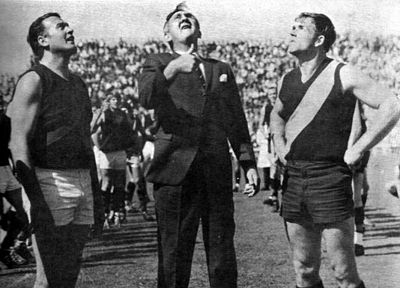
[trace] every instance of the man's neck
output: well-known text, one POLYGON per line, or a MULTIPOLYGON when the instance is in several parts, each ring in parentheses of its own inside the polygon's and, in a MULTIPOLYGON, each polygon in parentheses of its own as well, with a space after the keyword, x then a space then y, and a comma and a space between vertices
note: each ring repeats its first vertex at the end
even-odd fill
POLYGON ((298 57, 299 62, 299 66, 301 73, 304 77, 305 78, 309 78, 317 69, 320 65, 326 58, 326 53, 320 53, 318 52, 313 55, 307 55, 307 57, 298 57))
MULTIPOLYGON (((175 52, 179 54, 185 54, 189 51, 192 44, 192 43, 174 43, 173 50, 175 52)), ((193 43, 194 46, 193 52, 197 52, 197 43, 193 43)))
POLYGON ((40 61, 40 63, 46 66, 54 72, 60 76, 68 80, 70 73, 68 66, 69 62, 69 56, 61 56, 54 54, 46 53, 45 51, 45 53, 40 61))

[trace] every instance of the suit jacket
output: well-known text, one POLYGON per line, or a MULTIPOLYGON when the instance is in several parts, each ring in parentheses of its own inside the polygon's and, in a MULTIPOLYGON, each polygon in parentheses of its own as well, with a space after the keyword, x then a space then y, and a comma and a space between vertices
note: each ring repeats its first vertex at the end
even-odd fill
POLYGON ((170 82, 164 77, 163 72, 168 63, 180 55, 164 53, 149 55, 145 63, 139 79, 139 97, 142 106, 148 109, 154 109, 160 127, 155 137, 155 151, 154 158, 146 173, 147 180, 151 182, 169 185, 179 185, 184 179, 202 144, 202 140, 209 131, 204 127, 204 121, 207 114, 207 109, 218 111, 218 115, 212 115, 220 118, 221 139, 216 139, 210 150, 214 150, 212 163, 221 163, 221 165, 211 165, 210 169, 218 175, 220 169, 227 171, 227 176, 231 174, 228 145, 228 139, 237 158, 243 166, 255 166, 255 160, 247 124, 233 73, 228 64, 212 59, 201 59, 204 66, 206 82, 199 81, 199 71, 190 73, 178 73, 170 82))

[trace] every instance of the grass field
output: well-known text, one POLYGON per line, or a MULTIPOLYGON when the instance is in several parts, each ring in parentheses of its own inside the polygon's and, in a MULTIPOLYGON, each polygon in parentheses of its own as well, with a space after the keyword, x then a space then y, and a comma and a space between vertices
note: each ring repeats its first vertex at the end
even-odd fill
MULTIPOLYGON (((102 239, 91 241, 85 250, 83 267, 77 284, 78 288, 111 287, 119 288, 128 287, 138 288, 145 287, 151 288, 156 287, 157 259, 156 226, 154 222, 146 222, 137 214, 130 214, 128 222, 119 229, 112 229, 105 232, 102 239)), ((236 246, 239 274, 239 288, 273 288, 294 287, 294 275, 288 246, 281 218, 277 214, 270 211, 270 207, 262 204, 263 197, 267 196, 268 192, 262 192, 251 200, 241 193, 235 193, 236 217, 236 246)), ((377 151, 371 157, 369 172, 371 189, 367 205, 367 216, 376 225, 367 227, 365 238, 366 255, 356 258, 360 273, 368 287, 397 288, 400 282, 400 201, 384 191, 385 183, 393 178, 394 163, 400 163, 400 153, 396 151, 377 151)), ((34 267, 30 266, 22 269, 0 271, 0 287, 9 288, 22 288, 33 287, 34 277, 34 267)), ((204 247, 199 233, 192 269, 191 288, 209 287, 205 262, 204 247)), ((324 253, 321 274, 325 287, 337 287, 329 266, 329 262, 324 253)), ((151 205, 150 211, 154 211, 151 205)))

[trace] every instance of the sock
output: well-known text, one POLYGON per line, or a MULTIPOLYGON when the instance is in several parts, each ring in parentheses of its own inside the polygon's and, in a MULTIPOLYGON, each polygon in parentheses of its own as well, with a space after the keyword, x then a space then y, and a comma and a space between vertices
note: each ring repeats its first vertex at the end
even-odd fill
POLYGON ((364 282, 363 281, 355 288, 365 288, 364 282))
POLYGON ((362 207, 358 207, 354 209, 355 213, 355 222, 356 226, 359 225, 363 225, 364 219, 364 208, 362 207))
POLYGON ((355 232, 354 237, 354 243, 359 245, 363 246, 363 233, 357 232, 355 232))

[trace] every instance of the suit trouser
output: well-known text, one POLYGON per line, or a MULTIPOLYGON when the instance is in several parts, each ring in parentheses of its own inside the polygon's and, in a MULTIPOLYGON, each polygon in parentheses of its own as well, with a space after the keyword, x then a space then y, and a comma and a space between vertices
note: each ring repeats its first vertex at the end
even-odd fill
POLYGON ((234 209, 231 183, 218 183, 223 181, 214 176, 205 162, 197 158, 191 167, 182 185, 178 186, 171 186, 155 184, 154 194, 158 227, 158 257, 159 261, 158 276, 158 288, 184 288, 188 287, 190 276, 193 253, 200 220, 201 218, 203 239, 206 253, 210 285, 213 288, 237 288, 237 266, 233 239, 235 227, 233 215, 234 209))

